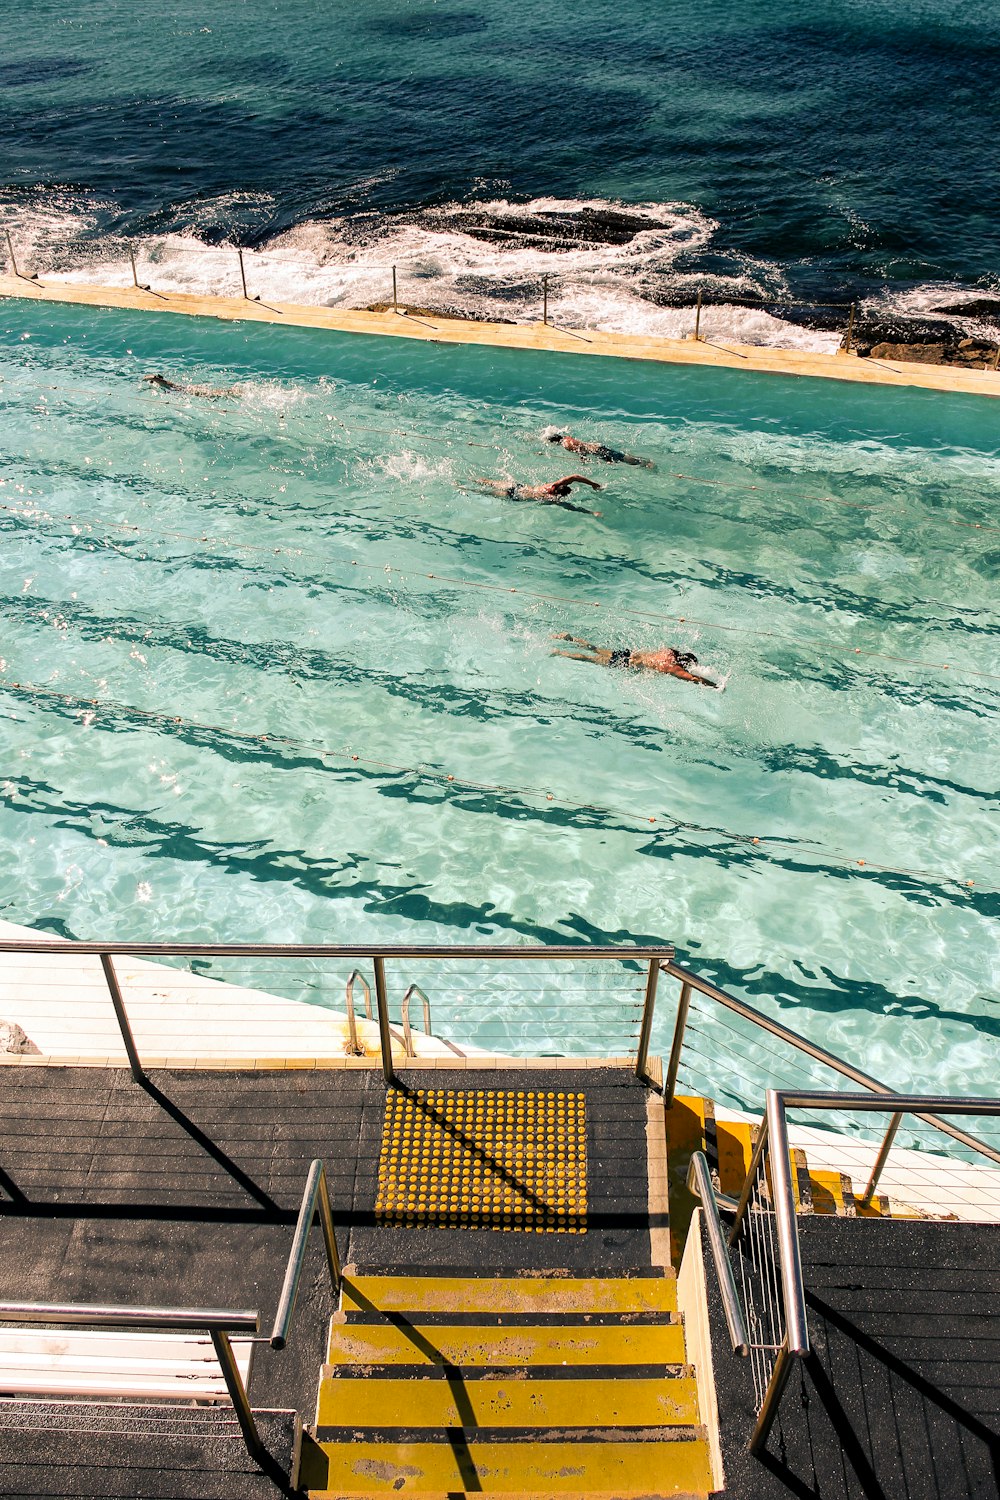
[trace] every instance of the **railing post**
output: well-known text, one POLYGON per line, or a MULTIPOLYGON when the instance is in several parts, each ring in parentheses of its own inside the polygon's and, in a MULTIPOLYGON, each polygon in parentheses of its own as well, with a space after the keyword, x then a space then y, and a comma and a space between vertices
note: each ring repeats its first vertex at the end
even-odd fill
POLYGON ((543 325, 548 325, 548 281, 549 279, 547 274, 543 274, 542 280, 543 296, 543 325))
POLYGON ((244 300, 250 300, 248 296, 242 248, 238 247, 237 251, 238 255, 241 279, 244 300))
POLYGON ((147 284, 142 284, 138 282, 137 270, 134 252, 130 251, 129 256, 133 278, 133 284, 138 290, 149 291, 151 287, 147 284))
POLYGON ((659 971, 659 960, 651 959, 648 964, 643 1011, 637 1048, 636 1075, 641 1081, 648 1081, 647 1065, 659 971))
POLYGON ((138 1055, 112 958, 110 953, 101 953, 100 958, 111 1000, 116 1014, 133 1078, 138 1082, 144 1081, 145 1075, 138 1055))
POLYGON ((386 1083, 393 1087, 397 1082, 392 1060, 387 990, 385 976, 384 959, 380 956, 375 956, 373 960, 383 1073, 386 1083))
POLYGON ((394 264, 392 270, 393 300, 393 309, 394 313, 398 314, 397 279, 397 270, 394 264))
POLYGON ((691 985, 682 981, 680 995, 667 1073, 664 1088, 664 1102, 667 1107, 673 1102, 679 1067, 680 1058, 683 1046, 691 994, 691 985))
POLYGON ((257 1461, 269 1465, 274 1461, 261 1440, 246 1390, 234 1357, 229 1337, 225 1330, 211 1329, 211 1337, 236 1416, 249 1452, 257 1461))
POLYGON ((895 1137, 903 1118, 903 1113, 895 1113, 892 1117, 884 1138, 867 1184, 860 1201, 863 1207, 869 1206, 874 1195, 876 1187, 889 1155, 895 1137))
POLYGON ((855 318, 855 302, 850 303, 849 319, 843 353, 848 354, 852 352, 853 333, 855 318))
POLYGON ((19 271, 16 260, 13 245, 9 231, 5 229, 5 234, 12 271, 15 278, 29 280, 38 280, 37 272, 28 277, 19 271))
POLYGON ((703 294, 700 287, 697 294, 696 307, 696 318, 694 336, 695 341, 700 341, 700 319, 701 315, 703 294))
POLYGON ((797 1355, 809 1352, 809 1340, 790 1157, 790 1152, 784 1103, 778 1091, 768 1090, 766 1096, 766 1108, 773 1201, 785 1315, 786 1341, 789 1353, 797 1355))
POLYGON ((329 1269, 335 1299, 339 1293, 342 1275, 342 1268, 336 1238, 325 1168, 321 1165, 320 1172, 318 1204, 329 1269))

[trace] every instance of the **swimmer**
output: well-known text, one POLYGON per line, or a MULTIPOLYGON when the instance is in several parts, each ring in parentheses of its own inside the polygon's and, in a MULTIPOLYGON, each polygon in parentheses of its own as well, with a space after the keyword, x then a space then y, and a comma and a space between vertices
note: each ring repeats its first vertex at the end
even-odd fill
POLYGON ((596 646, 588 641, 565 633, 554 635, 552 639, 567 641, 585 648, 585 652, 554 650, 551 654, 621 669, 642 669, 674 676, 699 685, 715 688, 719 686, 714 680, 689 671, 690 667, 699 663, 694 653, 678 651, 674 648, 663 648, 653 651, 641 651, 624 648, 607 649, 596 646))
POLYGON ((573 474, 548 484, 529 485, 479 478, 474 482, 483 490, 513 501, 532 501, 542 504, 557 505, 568 510, 599 517, 603 514, 576 504, 569 500, 572 484, 582 484, 598 491, 603 487, 584 476, 573 474))
POLYGON ((609 463, 621 463, 655 470, 655 464, 651 461, 626 452, 608 447, 598 442, 586 442, 558 429, 549 427, 542 435, 545 440, 551 443, 557 443, 567 451, 583 456, 592 456, 609 463))
POLYGON ((236 385, 226 388, 222 388, 205 385, 188 383, 177 383, 158 373, 144 375, 142 379, 157 388, 210 399, 240 397, 245 389, 242 385, 236 385))

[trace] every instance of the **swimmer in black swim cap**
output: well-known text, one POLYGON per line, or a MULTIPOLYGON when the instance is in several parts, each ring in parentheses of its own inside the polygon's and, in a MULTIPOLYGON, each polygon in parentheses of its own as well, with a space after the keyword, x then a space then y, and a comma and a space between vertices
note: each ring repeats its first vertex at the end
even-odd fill
POLYGON ((651 461, 629 453, 609 447, 598 442, 586 442, 556 428, 547 428, 543 434, 544 441, 558 444, 567 451, 583 456, 595 457, 607 463, 621 463, 655 470, 655 464, 651 461))

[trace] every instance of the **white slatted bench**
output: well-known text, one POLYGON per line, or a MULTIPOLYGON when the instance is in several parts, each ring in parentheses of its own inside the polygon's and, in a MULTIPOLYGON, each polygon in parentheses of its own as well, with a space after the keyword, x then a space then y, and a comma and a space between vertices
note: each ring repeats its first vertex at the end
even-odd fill
MULTIPOLYGON (((0 1395, 126 1397, 131 1396, 203 1401, 228 1400, 228 1391, 209 1335, 21 1327, 0 1326, 0 1395)), ((232 1339, 233 1354, 244 1384, 248 1383, 253 1344, 250 1339, 232 1339)))

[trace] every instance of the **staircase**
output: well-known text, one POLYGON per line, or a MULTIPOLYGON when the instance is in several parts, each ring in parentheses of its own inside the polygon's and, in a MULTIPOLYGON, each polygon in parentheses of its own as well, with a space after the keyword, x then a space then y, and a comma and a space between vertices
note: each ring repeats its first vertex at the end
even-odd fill
MULTIPOLYGON (((716 1119, 713 1101, 700 1097, 676 1097, 665 1116, 668 1148, 671 1245, 673 1264, 679 1267, 690 1217, 697 1200, 687 1191, 686 1178, 692 1151, 704 1151, 719 1191, 737 1199, 743 1189, 759 1127, 747 1121, 716 1119)), ((798 1213, 855 1217, 904 1219, 921 1217, 917 1210, 879 1193, 866 1205, 848 1173, 812 1168, 803 1148, 792 1148, 793 1188, 798 1213)))
POLYGON ((712 1488, 707 1442, 699 1423, 694 1373, 685 1362, 684 1330, 677 1309, 674 1274, 656 1271, 607 1279, 573 1278, 556 1273, 508 1277, 406 1274, 349 1274, 344 1281, 342 1310, 335 1319, 320 1386, 314 1449, 301 1478, 315 1500, 386 1494, 452 1496, 473 1492, 526 1495, 705 1496, 712 1488))

